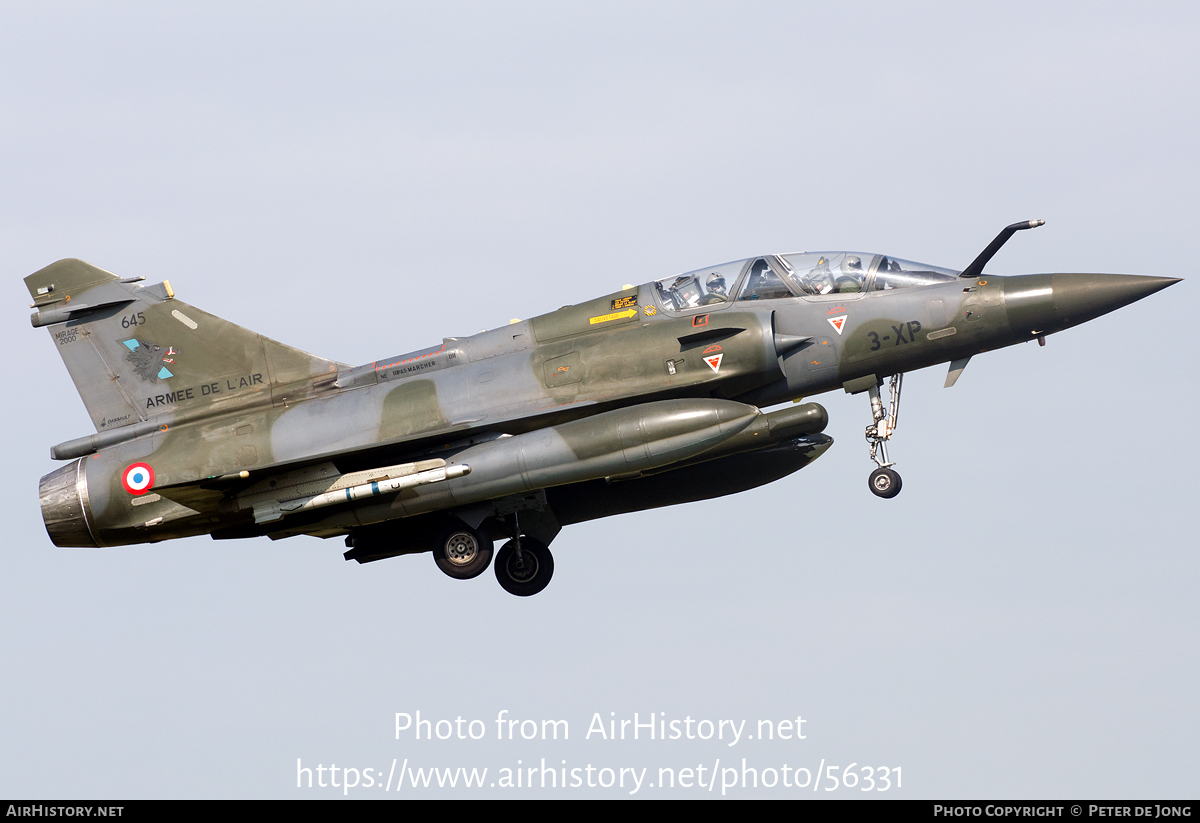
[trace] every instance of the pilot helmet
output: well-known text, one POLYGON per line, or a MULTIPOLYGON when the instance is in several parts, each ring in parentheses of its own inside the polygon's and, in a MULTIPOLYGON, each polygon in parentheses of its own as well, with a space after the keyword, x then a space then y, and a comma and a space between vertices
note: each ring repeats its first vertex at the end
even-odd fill
POLYGON ((719 273, 713 273, 707 278, 706 283, 707 290, 710 292, 725 295, 727 287, 724 277, 719 273))
POLYGON ((848 274, 856 274, 861 275, 863 272, 861 259, 856 255, 848 255, 842 262, 841 267, 842 271, 848 274))

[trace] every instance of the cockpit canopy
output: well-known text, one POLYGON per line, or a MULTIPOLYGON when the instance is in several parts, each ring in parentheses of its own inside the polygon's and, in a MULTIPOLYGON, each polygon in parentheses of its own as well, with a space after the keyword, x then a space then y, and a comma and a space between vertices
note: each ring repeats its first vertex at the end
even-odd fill
POLYGON ((949 282, 956 279, 958 272, 949 269, 887 256, 848 252, 822 252, 783 255, 776 258, 782 262, 793 285, 803 294, 813 295, 858 293, 864 291, 879 291, 949 282))
POLYGON ((954 281, 959 273, 949 269, 878 254, 851 252, 817 252, 757 257, 684 273, 653 283, 659 301, 669 312, 728 303, 802 296, 843 295, 929 285, 954 281))

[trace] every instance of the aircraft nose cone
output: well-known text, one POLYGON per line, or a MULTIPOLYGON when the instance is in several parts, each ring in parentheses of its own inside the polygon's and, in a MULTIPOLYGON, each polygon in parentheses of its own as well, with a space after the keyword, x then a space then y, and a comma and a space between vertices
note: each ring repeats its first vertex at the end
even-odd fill
POLYGON ((1057 320, 1065 326, 1069 326, 1084 322, 1146 297, 1179 281, 1178 278, 1112 274, 1053 274, 1051 278, 1053 309, 1057 320))

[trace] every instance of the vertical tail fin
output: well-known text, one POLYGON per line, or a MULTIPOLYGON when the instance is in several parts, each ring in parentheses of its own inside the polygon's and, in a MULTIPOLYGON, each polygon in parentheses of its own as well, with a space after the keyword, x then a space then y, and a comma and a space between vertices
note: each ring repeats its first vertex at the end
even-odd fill
POLYGON ((35 327, 46 326, 98 431, 102 432, 162 417, 173 419, 178 415, 237 406, 251 399, 269 402, 273 391, 325 375, 335 375, 342 364, 294 349, 176 300, 168 282, 143 286, 76 259, 60 260, 24 279, 37 309, 30 319, 35 327))

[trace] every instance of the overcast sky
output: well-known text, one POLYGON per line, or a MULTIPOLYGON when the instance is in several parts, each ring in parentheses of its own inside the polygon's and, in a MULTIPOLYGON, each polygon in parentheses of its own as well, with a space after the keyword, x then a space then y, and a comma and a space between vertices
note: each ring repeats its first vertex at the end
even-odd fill
MULTIPOLYGON (((2 486, 7 526, 0 571, 0 797, 342 797, 343 789, 297 788, 297 765, 356 769, 355 797, 626 796, 643 768, 638 797, 721 797, 722 788, 662 788, 658 769, 751 769, 886 768, 903 776, 883 797, 1195 797, 1200 790, 1196 498, 1196 347, 1200 11, 1194 3, 428 3, 7 3, 0 3, 0 256, 9 284, 0 334, 15 363, 0 405, 14 463, 2 486), (760 253, 854 248, 961 269, 1008 223, 1033 217, 1048 225, 1016 236, 990 264, 989 272, 1108 271, 1190 278, 1167 291, 1048 340, 976 357, 953 389, 943 390, 944 366, 911 375, 891 453, 904 477, 903 494, 887 502, 868 493, 865 396, 823 395, 835 446, 804 472, 739 496, 576 525, 556 538, 554 581, 533 599, 508 596, 489 573, 466 583, 445 577, 426 554, 361 565, 344 562, 340 540, 183 541, 94 551, 54 549, 41 522, 36 490, 52 445, 93 429, 46 332, 30 328, 22 277, 62 257, 79 257, 121 275, 171 280, 179 299, 292 345, 344 362, 365 363, 689 269, 760 253), (742 739, 608 740, 587 733, 594 718, 628 720, 745 721, 742 739), (380 789, 393 765, 488 769, 484 789, 380 789), (601 782, 622 773, 625 787, 503 788, 502 769, 542 763, 601 782), (485 721, 482 740, 396 740, 396 715, 485 721), (569 740, 495 740, 499 712, 514 720, 567 720, 569 740), (803 717, 804 740, 759 740, 759 721, 803 717)), ((868 795, 821 786, 727 789, 726 797, 868 795)))

